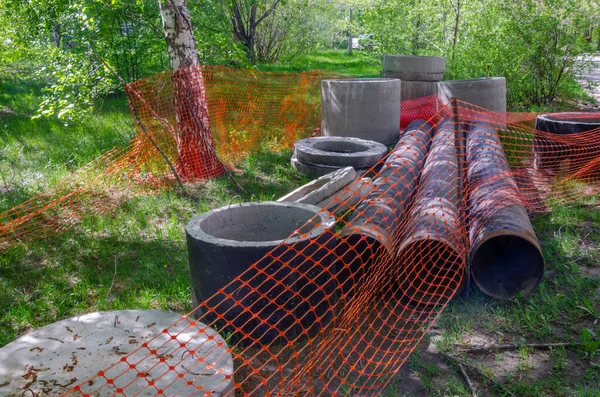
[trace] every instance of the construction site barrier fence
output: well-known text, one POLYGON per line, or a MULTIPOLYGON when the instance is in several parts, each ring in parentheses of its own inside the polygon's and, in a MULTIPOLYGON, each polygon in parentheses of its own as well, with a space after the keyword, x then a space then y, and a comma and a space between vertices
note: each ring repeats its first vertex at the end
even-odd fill
MULTIPOLYGON (((561 135, 534 130, 535 113, 496 113, 456 100, 446 106, 434 95, 402 103, 402 125, 407 127, 390 153, 364 175, 372 178, 374 189, 365 197, 350 183, 341 196, 349 210, 336 216, 335 230, 313 238, 323 216, 317 216, 297 228, 293 234, 179 321, 187 324, 183 332, 177 323, 88 379, 78 379, 68 396, 135 395, 140 388, 153 395, 212 395, 213 390, 197 385, 204 374, 178 364, 191 354, 204 369, 207 355, 197 355, 197 338, 214 338, 208 326, 221 332, 234 363, 234 375, 223 374, 223 382, 233 382, 236 395, 287 396, 379 395, 412 353, 451 299, 461 292, 469 276, 469 263, 490 252, 477 253, 501 229, 512 230, 512 236, 525 241, 524 245, 495 240, 519 265, 486 261, 488 272, 510 271, 510 278, 525 277, 526 283, 483 290, 493 296, 504 297, 533 290, 543 275, 543 258, 527 216, 597 194, 600 159, 600 128, 579 134, 561 135), (517 211, 522 222, 498 228, 509 210, 517 211), (178 373, 170 386, 158 388, 157 378, 178 373), (161 354, 150 378, 145 363, 161 354)), ((125 87, 139 131, 129 148, 108 152, 54 192, 36 198, 3 214, 0 235, 5 245, 56 232, 75 224, 83 211, 104 212, 132 194, 148 193, 173 180, 173 169, 185 182, 215 177, 240 160, 243 153, 267 145, 272 150, 291 146, 296 139, 312 134, 319 122, 319 73, 265 73, 208 66, 202 70, 192 68, 161 74, 125 87)), ((594 113, 577 113, 578 119, 597 118, 594 113)))

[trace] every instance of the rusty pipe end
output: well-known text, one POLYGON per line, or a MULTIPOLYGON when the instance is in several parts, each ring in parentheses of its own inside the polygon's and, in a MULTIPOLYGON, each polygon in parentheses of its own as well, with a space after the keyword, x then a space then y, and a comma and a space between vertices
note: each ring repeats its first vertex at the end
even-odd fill
POLYGON ((482 292, 496 299, 507 299, 515 296, 521 292, 526 295, 532 292, 541 282, 544 272, 544 259, 536 238, 526 234, 511 230, 499 230, 489 234, 474 247, 471 254, 471 272, 473 280, 482 292))

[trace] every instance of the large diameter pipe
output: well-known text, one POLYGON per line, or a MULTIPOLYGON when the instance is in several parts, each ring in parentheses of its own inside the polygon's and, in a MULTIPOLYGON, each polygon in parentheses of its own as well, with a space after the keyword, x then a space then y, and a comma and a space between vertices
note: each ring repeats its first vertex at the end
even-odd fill
POLYGON ((373 190, 356 209, 346 225, 340 232, 341 241, 338 247, 342 264, 339 277, 344 292, 348 292, 360 286, 363 275, 375 262, 382 263, 395 256, 393 237, 399 227, 417 184, 429 147, 434 127, 422 120, 416 120, 408 126, 403 136, 383 165, 378 177, 373 180, 373 190))
POLYGON ((458 194, 459 178, 454 126, 453 121, 443 121, 431 143, 431 148, 423 169, 418 188, 411 208, 407 216, 405 231, 398 253, 399 273, 396 277, 400 284, 404 295, 412 301, 423 304, 445 304, 463 288, 466 277, 466 250, 460 213, 461 200, 458 194))
POLYGON ((520 292, 526 295, 535 289, 541 281, 544 273, 544 262, 539 244, 523 203, 523 199, 513 178, 496 129, 488 123, 473 123, 467 137, 467 185, 469 192, 469 215, 470 223, 469 238, 471 250, 471 271, 474 282, 485 294, 498 299, 513 297, 520 292))

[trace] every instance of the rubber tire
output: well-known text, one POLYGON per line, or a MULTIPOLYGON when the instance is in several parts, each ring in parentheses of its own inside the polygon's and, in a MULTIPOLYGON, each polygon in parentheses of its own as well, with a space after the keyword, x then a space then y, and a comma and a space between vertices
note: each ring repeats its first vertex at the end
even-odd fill
POLYGON ((350 166, 356 168, 370 168, 386 155, 387 151, 386 146, 378 142, 348 137, 342 137, 328 136, 303 139, 296 142, 294 146, 294 155, 297 160, 305 164, 310 165, 340 168, 350 166), (329 150, 318 146, 339 146, 341 151, 345 147, 364 148, 364 150, 355 152, 345 153, 329 150))

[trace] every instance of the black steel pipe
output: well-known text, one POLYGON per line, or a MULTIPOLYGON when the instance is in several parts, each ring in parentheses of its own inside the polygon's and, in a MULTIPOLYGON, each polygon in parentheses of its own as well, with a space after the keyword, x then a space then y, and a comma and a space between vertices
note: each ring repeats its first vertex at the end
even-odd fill
POLYGON ((523 198, 514 180, 497 132, 492 125, 484 123, 472 123, 467 138, 467 182, 470 226, 469 232, 471 271, 474 283, 486 294, 498 299, 513 297, 520 292, 526 295, 535 289, 541 281, 544 273, 544 261, 537 239, 523 203, 523 198))
POLYGON ((340 232, 341 241, 338 248, 343 266, 338 266, 340 273, 338 279, 342 284, 342 292, 348 292, 362 285, 361 280, 365 273, 375 262, 384 263, 395 256, 394 237, 404 216, 405 211, 414 193, 427 154, 434 129, 432 125, 422 120, 418 120, 410 123, 402 137, 383 165, 378 176, 373 181, 374 189, 356 209, 345 227, 340 232))
POLYGON ((466 278, 466 250, 461 217, 461 200, 459 194, 460 173, 458 167, 454 123, 448 120, 441 123, 431 144, 431 148, 423 169, 416 194, 410 210, 407 215, 407 222, 398 253, 398 273, 396 277, 400 284, 404 295, 411 300, 423 304, 444 304, 457 294, 463 288, 466 278))

